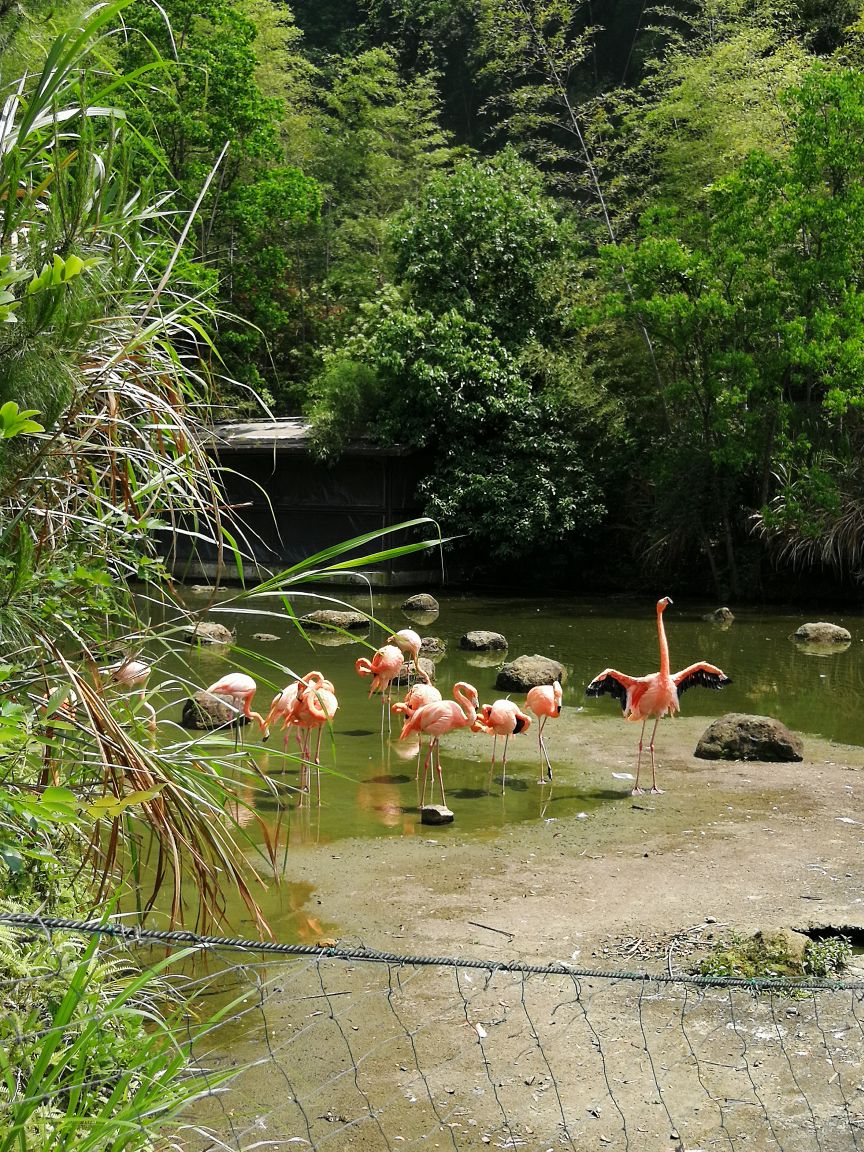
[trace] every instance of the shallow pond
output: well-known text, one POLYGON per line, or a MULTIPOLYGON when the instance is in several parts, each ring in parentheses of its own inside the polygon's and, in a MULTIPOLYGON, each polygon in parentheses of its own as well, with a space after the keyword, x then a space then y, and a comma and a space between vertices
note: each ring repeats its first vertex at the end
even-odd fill
MULTIPOLYGON (((580 792, 578 772, 555 758, 555 720, 548 721, 546 734, 556 775, 553 788, 541 784, 535 725, 526 735, 512 738, 506 792, 502 792, 500 766, 490 772, 492 738, 481 735, 441 742, 447 802, 456 814, 456 825, 433 829, 420 824, 414 756, 398 741, 402 718, 393 716, 389 737, 378 697, 368 698, 369 681, 356 674, 353 661, 383 643, 387 635, 378 628, 351 638, 310 632, 308 642, 286 616, 219 613, 208 616, 236 629, 236 644, 227 651, 210 647, 193 648, 182 674, 193 685, 207 686, 228 671, 242 667, 259 681, 254 707, 266 713, 273 694, 291 680, 289 670, 300 675, 316 667, 332 680, 340 703, 331 738, 325 731, 322 743, 322 802, 300 801, 297 760, 282 756, 279 732, 264 746, 255 725, 245 729, 245 748, 280 785, 278 797, 261 793, 253 799, 261 817, 287 831, 287 851, 295 843, 331 843, 345 837, 425 835, 489 834, 506 823, 576 815, 616 797, 580 792), (255 632, 278 633, 278 641, 254 640, 255 632)), ((540 652, 565 665, 564 708, 619 720, 620 706, 609 696, 587 701, 583 689, 607 665, 638 676, 658 669, 654 602, 647 599, 516 598, 439 594, 440 613, 434 621, 416 624, 400 610, 405 593, 355 593, 339 589, 326 592, 370 613, 394 629, 409 626, 445 641, 447 654, 437 663, 437 684, 446 697, 457 679, 475 684, 484 703, 507 694, 494 687, 498 669, 505 659, 540 652), (463 633, 480 628, 503 633, 509 643, 508 653, 470 653, 458 647, 463 633)), ((694 688, 681 700, 684 714, 709 718, 731 711, 771 715, 795 730, 853 744, 864 741, 860 703, 864 689, 864 617, 831 613, 829 619, 850 629, 853 643, 829 655, 808 652, 792 641, 797 626, 824 615, 740 610, 729 627, 703 619, 714 605, 676 602, 665 614, 673 671, 702 658, 720 666, 734 682, 720 693, 694 688)), ((319 926, 307 924, 304 908, 309 892, 283 890, 279 898, 279 938, 315 936, 319 926)), ((150 682, 161 719, 179 721, 181 695, 159 694, 157 681, 181 671, 180 665, 164 659, 150 682)), ((305 598, 294 603, 298 614, 330 605, 305 598)), ((186 601, 191 609, 201 606, 190 593, 186 601)), ((627 796, 628 781, 621 780, 621 796, 627 796)))

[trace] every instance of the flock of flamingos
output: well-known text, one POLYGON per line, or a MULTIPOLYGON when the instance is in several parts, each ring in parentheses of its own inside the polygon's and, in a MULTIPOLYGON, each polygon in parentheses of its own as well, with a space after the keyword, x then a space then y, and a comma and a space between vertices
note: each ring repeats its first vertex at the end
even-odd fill
MULTIPOLYGON (((371 658, 361 657, 354 663, 358 675, 371 677, 370 694, 382 693, 382 720, 389 710, 405 717, 399 740, 419 737, 417 768, 418 779, 423 736, 428 737, 420 805, 425 806, 428 771, 438 775, 442 806, 446 809, 440 754, 440 737, 461 728, 494 735, 492 766, 494 771, 498 736, 504 737, 502 789, 505 785, 507 746, 510 736, 527 731, 533 721, 528 711, 538 719, 538 746, 547 781, 552 780, 552 768, 543 734, 548 719, 560 716, 563 692, 559 682, 530 688, 525 699, 525 711, 508 698, 481 705, 476 688, 462 680, 453 686, 453 699, 445 700, 419 665, 421 637, 410 628, 393 633, 371 658), (403 700, 391 704, 392 685, 406 675, 409 687, 403 700), (415 682, 411 685, 410 670, 413 663, 415 682)), ((679 695, 694 685, 718 690, 731 682, 722 670, 702 660, 672 674, 662 614, 673 601, 665 596, 656 605, 660 670, 637 678, 607 667, 588 684, 585 694, 591 698, 607 694, 620 701, 625 719, 642 722, 633 795, 644 793, 639 784, 646 720, 655 717, 649 743, 652 794, 663 792, 657 787, 654 742, 659 718, 679 712, 679 695)), ((301 790, 308 791, 312 731, 317 732, 314 762, 318 776, 318 799, 320 804, 320 747, 323 727, 331 725, 339 705, 332 684, 318 671, 309 672, 276 694, 266 717, 251 708, 258 685, 248 673, 230 672, 209 686, 207 693, 223 698, 233 711, 259 723, 263 740, 269 737, 271 727, 280 722, 285 748, 293 731, 302 752, 301 790)), ((150 729, 156 728, 156 713, 144 696, 151 668, 141 660, 124 660, 106 670, 114 682, 136 692, 147 712, 150 729)))

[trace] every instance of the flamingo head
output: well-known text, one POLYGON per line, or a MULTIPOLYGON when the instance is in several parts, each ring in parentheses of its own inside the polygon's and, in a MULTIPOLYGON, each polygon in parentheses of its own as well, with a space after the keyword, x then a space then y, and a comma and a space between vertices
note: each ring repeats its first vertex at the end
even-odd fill
POLYGON ((667 607, 673 604, 672 598, 665 596, 659 600, 657 604, 657 610, 662 613, 665 609, 667 607))

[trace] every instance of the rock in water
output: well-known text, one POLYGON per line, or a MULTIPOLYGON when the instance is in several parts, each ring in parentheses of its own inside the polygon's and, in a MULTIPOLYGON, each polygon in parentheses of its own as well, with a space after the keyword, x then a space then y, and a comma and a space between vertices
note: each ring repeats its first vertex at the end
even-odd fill
POLYGON ((556 681, 562 682, 564 675, 564 667, 558 662, 542 655, 523 655, 504 665, 499 672, 495 684, 496 688, 508 691, 526 691, 533 687, 544 685, 550 685, 556 681))
POLYGON ((471 651, 504 650, 508 649, 508 642, 502 634, 496 632, 481 630, 467 632, 460 639, 460 648, 471 651))
POLYGON ((234 635, 229 629, 218 623, 210 621, 200 621, 196 624, 184 626, 184 631, 190 643, 215 644, 222 644, 227 645, 233 643, 234 635))
POLYGON ((180 724, 185 728, 193 730, 210 730, 231 724, 239 727, 248 722, 247 717, 231 708, 223 698, 211 694, 204 690, 199 690, 193 697, 185 701, 180 724))
POLYGON ((401 605, 401 609, 406 612, 417 612, 426 613, 433 612, 437 613, 439 609, 438 601, 430 594, 426 593, 417 593, 408 597, 401 605))
POLYGON ((300 617, 300 623, 308 629, 325 629, 336 628, 350 630, 367 628, 369 624, 368 618, 360 612, 321 609, 300 617))
POLYGON ((824 645, 829 644, 848 644, 852 638, 850 632, 843 627, 826 622, 816 622, 801 625, 794 634, 795 641, 799 643, 824 645))

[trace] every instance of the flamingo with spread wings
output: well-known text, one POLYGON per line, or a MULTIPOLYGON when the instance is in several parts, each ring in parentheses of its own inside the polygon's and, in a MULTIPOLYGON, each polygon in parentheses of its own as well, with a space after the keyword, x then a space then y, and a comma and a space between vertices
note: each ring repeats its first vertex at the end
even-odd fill
POLYGON ((606 693, 620 701, 625 719, 642 722, 638 748, 636 780, 632 795, 642 795, 644 790, 638 787, 645 727, 648 717, 656 717, 649 744, 652 769, 652 793, 662 794, 662 790, 657 787, 654 742, 657 726, 661 717, 679 712, 679 696, 690 687, 699 686, 718 690, 731 683, 731 679, 720 669, 703 661, 697 662, 674 674, 670 670, 669 650, 663 623, 663 612, 673 601, 667 596, 659 600, 656 607, 660 660, 659 672, 639 677, 630 676, 608 667, 590 682, 586 690, 587 697, 598 697, 606 693))

